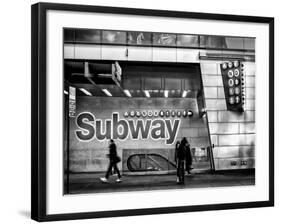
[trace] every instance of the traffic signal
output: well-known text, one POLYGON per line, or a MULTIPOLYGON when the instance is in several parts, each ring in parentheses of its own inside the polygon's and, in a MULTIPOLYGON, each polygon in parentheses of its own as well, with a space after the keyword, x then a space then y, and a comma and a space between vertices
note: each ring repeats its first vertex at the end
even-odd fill
POLYGON ((243 65, 241 61, 235 60, 237 61, 231 61, 225 62, 220 65, 223 81, 225 96, 226 101, 227 109, 233 111, 240 111, 240 112, 244 111, 244 103, 245 99, 244 92, 244 82, 243 65))

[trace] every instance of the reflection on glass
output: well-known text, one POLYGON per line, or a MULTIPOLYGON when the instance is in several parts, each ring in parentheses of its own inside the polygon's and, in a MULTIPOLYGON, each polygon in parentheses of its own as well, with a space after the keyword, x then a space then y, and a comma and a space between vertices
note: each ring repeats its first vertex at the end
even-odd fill
POLYGON ((243 38, 235 37, 225 37, 225 41, 226 45, 225 48, 230 49, 244 49, 244 42, 243 38))
POLYGON ((195 47, 198 47, 199 43, 198 42, 198 36, 194 35, 177 35, 177 46, 195 47))
POLYGON ((181 81, 182 81, 181 79, 173 78, 166 78, 164 79, 165 85, 165 89, 169 90, 176 89, 180 89, 181 87, 181 81))
POLYGON ((75 35, 74 34, 74 29, 64 29, 64 41, 67 42, 73 42, 74 40, 75 35))
POLYGON ((152 35, 151 33, 141 32, 128 32, 128 44, 145 45, 151 45, 152 39, 152 35))
POLYGON ((176 36, 175 34, 159 33, 154 33, 153 36, 153 44, 156 45, 160 45, 175 46, 176 44, 176 36))
POLYGON ((204 48, 206 47, 206 36, 200 36, 199 39, 199 47, 204 48))
POLYGON ((102 31, 102 41, 103 43, 120 44, 126 44, 126 32, 114 31, 102 31))
POLYGON ((244 38, 244 49, 249 50, 255 50, 255 38, 244 38))
POLYGON ((83 42, 96 43, 100 43, 100 30, 87 30, 79 29, 81 30, 76 30, 75 33, 75 38, 77 42, 83 42))
POLYGON ((225 37, 221 36, 200 36, 200 47, 205 48, 220 48, 218 49, 226 48, 226 44, 225 37))
POLYGON ((161 89, 161 77, 147 77, 145 78, 144 79, 144 89, 148 90, 155 89, 161 89))

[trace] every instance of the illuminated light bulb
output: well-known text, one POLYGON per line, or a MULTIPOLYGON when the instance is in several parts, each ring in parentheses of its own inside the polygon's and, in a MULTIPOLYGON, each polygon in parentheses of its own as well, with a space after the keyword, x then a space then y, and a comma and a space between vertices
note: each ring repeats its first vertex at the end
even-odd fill
POLYGON ((150 94, 148 90, 144 90, 145 96, 149 98, 150 96, 150 94))
POLYGON ((184 99, 187 95, 187 91, 185 89, 182 94, 182 96, 184 99))
POLYGON ((92 95, 90 92, 83 88, 80 88, 80 92, 81 91, 85 94, 89 96, 93 96, 92 95))
POLYGON ((164 94, 165 98, 168 98, 168 90, 164 90, 164 94))
POLYGON ((129 97, 133 97, 132 96, 129 90, 124 90, 125 95, 129 97))
POLYGON ((106 89, 102 89, 102 90, 106 95, 111 97, 113 95, 106 89))

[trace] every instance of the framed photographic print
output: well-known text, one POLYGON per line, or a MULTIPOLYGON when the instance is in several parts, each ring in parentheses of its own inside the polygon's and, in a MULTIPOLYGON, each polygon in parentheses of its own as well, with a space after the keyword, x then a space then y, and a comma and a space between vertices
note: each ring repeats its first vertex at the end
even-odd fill
POLYGON ((274 18, 172 11, 45 3, 32 5, 32 219, 43 221, 139 215, 269 206, 274 206, 274 23, 274 18))

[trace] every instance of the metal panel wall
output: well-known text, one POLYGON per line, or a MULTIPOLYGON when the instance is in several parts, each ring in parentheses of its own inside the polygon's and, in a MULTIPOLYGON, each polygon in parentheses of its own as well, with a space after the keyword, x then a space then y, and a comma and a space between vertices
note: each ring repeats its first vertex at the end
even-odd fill
POLYGON ((118 46, 106 45, 102 45, 101 48, 101 59, 104 60, 127 60, 127 55, 126 50, 127 52, 127 47, 125 46, 118 46))
MULTIPOLYGON (((242 113, 230 111, 227 111, 226 107, 225 96, 222 83, 222 78, 220 70, 220 64, 222 61, 202 61, 200 63, 201 68, 203 85, 210 132, 212 144, 215 146, 213 150, 215 166, 215 170, 255 168, 255 162, 255 115, 255 62, 244 62, 245 86, 245 111, 242 113)), ((234 42, 232 47, 236 47, 234 42)))

